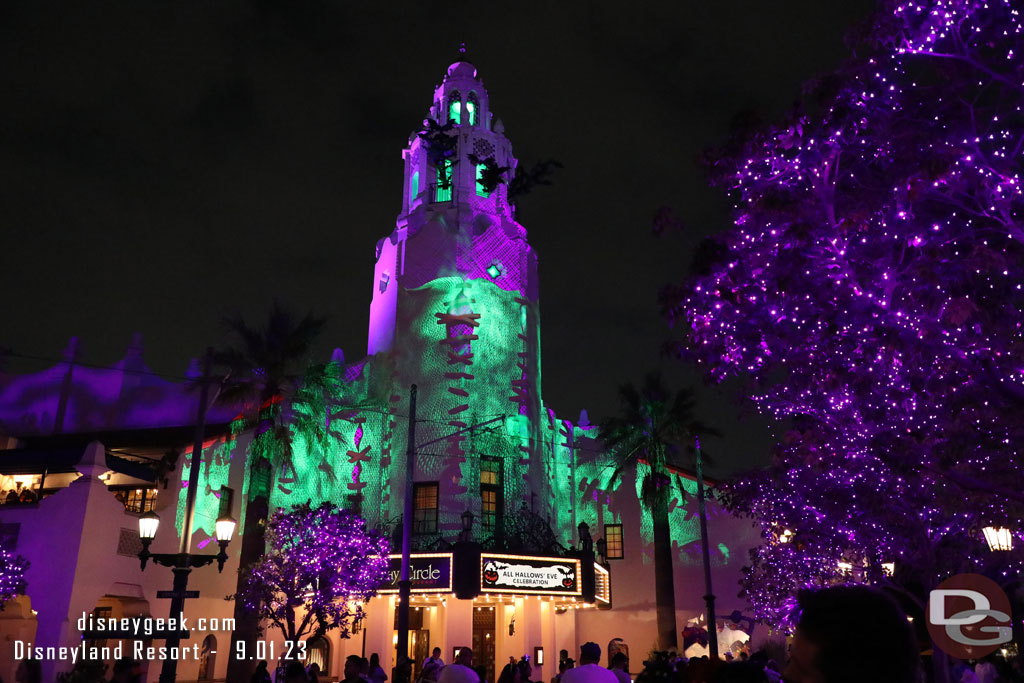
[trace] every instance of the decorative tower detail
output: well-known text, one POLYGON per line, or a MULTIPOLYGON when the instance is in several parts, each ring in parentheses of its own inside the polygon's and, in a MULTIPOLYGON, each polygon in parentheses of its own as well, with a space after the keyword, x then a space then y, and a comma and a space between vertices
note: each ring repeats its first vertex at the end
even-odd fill
POLYGON ((432 420, 431 434, 453 433, 500 415, 507 416, 500 441, 505 453, 481 453, 478 435, 465 432, 443 439, 443 457, 421 458, 419 471, 425 481, 436 477, 447 493, 456 495, 479 488, 479 457, 509 459, 502 466, 507 482, 507 504, 547 488, 538 451, 541 420, 537 258, 508 201, 507 184, 517 165, 510 143, 493 114, 488 94, 473 65, 461 60, 451 65, 436 90, 421 130, 411 136, 403 153, 404 171, 402 209, 393 232, 378 243, 370 309, 368 354, 392 357, 398 370, 393 393, 402 393, 412 382, 420 386, 419 403, 432 420))

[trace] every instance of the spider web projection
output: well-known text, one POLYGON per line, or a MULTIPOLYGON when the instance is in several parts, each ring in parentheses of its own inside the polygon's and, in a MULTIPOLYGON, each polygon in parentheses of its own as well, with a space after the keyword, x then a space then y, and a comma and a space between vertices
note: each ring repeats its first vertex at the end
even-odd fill
MULTIPOLYGON (((221 488, 230 485, 229 477, 232 458, 238 442, 235 433, 225 439, 205 445, 201 457, 199 477, 193 520, 193 531, 204 531, 208 537, 214 537, 216 521, 220 514, 221 488)), ((183 527, 188 484, 191 473, 191 447, 182 455, 184 461, 181 478, 181 487, 178 493, 175 523, 179 536, 183 527)), ((245 449, 239 451, 244 454, 245 449)))

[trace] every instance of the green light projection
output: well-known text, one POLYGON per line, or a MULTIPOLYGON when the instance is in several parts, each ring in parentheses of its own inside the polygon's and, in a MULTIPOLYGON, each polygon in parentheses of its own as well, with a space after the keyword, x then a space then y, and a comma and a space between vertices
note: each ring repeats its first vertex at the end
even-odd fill
POLYGON ((410 185, 410 189, 409 204, 411 209, 412 204, 419 195, 419 172, 415 171, 412 175, 410 185))
MULTIPOLYGON (((219 516, 220 502, 219 492, 222 486, 230 486, 229 478, 232 456, 237 444, 237 439, 233 436, 208 446, 203 451, 201 458, 199 478, 193 522, 193 529, 197 531, 202 530, 210 537, 214 537, 216 520, 219 516)), ((178 493, 175 523, 179 536, 183 527, 187 488, 191 470, 191 448, 183 457, 184 461, 181 478, 182 485, 178 493)))
POLYGON ((466 109, 468 117, 468 122, 470 126, 475 126, 477 123, 477 109, 476 104, 471 98, 466 104, 466 109))
POLYGON ((441 167, 436 168, 436 179, 437 177, 435 196, 435 201, 440 202, 446 202, 451 200, 453 183, 452 180, 452 160, 444 160, 441 167))
POLYGON ((476 188, 477 195, 483 197, 489 197, 490 193, 485 188, 482 182, 484 170, 486 169, 486 164, 476 164, 475 170, 476 188))
POLYGON ((457 100, 454 100, 449 103, 449 120, 453 121, 457 125, 461 125, 461 102, 457 100))

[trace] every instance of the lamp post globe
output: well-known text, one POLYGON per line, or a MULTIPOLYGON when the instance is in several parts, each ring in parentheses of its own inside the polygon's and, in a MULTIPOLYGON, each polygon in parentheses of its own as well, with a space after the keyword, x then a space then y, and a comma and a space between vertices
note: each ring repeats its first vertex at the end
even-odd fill
POLYGON ((215 527, 215 533, 217 541, 226 543, 231 541, 237 524, 236 520, 227 513, 216 520, 215 527))
POLYGON ((982 529, 983 534, 988 545, 991 551, 1009 551, 1013 549, 1013 536, 1010 528, 989 526, 982 529))
POLYGON ((139 516, 139 530, 140 538, 146 540, 150 540, 154 539, 158 529, 160 521, 159 516, 151 510, 139 516))

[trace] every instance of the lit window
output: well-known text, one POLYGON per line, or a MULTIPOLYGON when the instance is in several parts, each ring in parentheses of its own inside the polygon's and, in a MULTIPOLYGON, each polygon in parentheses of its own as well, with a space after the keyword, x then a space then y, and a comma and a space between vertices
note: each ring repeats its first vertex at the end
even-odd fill
POLYGON ((483 177, 483 173, 486 168, 486 164, 476 164, 476 173, 475 177, 476 181, 476 190, 478 195, 484 197, 488 197, 490 194, 484 186, 482 181, 483 177))
POLYGON ((461 96, 456 90, 449 95, 448 114, 448 118, 457 125, 461 125, 461 96))
POLYGON ((500 484, 500 476, 501 464, 498 460, 491 458, 483 458, 481 461, 481 485, 492 485, 496 486, 500 484))
POLYGON ((606 524, 604 527, 604 539, 606 543, 606 559, 623 559, 624 555, 623 548, 623 533, 621 524, 606 524))
POLYGON ((412 176, 410 186, 410 193, 409 202, 410 208, 415 200, 419 194, 419 172, 415 171, 412 176))
POLYGON ((436 533, 438 526, 438 483, 415 483, 414 487, 413 514, 413 523, 414 533, 436 533))
POLYGON ((476 94, 471 92, 467 98, 466 107, 469 126, 476 126, 478 123, 479 113, 478 115, 479 107, 478 100, 476 94))
POLYGON ((482 523, 484 529, 493 530, 496 525, 498 505, 498 492, 495 490, 483 489, 481 492, 481 501, 482 523))
POLYGON ((437 168, 437 177, 435 201, 440 202, 450 201, 452 197, 452 160, 444 160, 441 167, 437 168))
POLYGON ((123 501, 125 506, 128 511, 140 513, 148 512, 154 508, 157 491, 154 487, 154 489, 130 489, 118 493, 123 493, 123 501))
POLYGON ((501 265, 498 261, 494 261, 489 265, 487 269, 487 273, 491 279, 496 279, 502 275, 503 271, 501 265))
POLYGON ((481 520, 483 528, 488 531, 493 531, 499 526, 502 507, 502 463, 498 458, 483 457, 480 462, 481 506, 481 520))
POLYGON ((386 290, 390 281, 390 275, 387 271, 383 271, 381 275, 379 283, 379 291, 383 294, 386 290))

